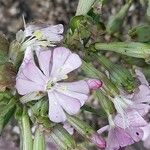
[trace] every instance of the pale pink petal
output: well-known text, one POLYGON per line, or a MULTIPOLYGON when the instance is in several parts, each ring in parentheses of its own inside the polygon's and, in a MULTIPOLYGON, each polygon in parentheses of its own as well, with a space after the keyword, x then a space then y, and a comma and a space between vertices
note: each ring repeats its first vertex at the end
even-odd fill
MULTIPOLYGON (((21 78, 26 79, 27 79, 34 82, 42 85, 45 84, 45 80, 46 78, 45 77, 35 64, 32 60, 30 61, 28 61, 24 66, 24 68, 21 68, 21 78)), ((18 75, 17 78, 19 77, 18 75)))
POLYGON ((104 132, 109 130, 109 125, 107 125, 103 127, 98 130, 97 131, 98 134, 102 134, 104 132))
POLYGON ((70 135, 73 135, 74 131, 74 129, 68 122, 64 122, 63 124, 63 128, 67 130, 70 135))
POLYGON ((143 72, 137 69, 135 69, 135 73, 136 73, 138 79, 140 80, 141 84, 145 84, 145 85, 149 86, 149 84, 145 77, 146 76, 142 73, 143 72))
POLYGON ((47 29, 47 30, 52 33, 62 34, 64 32, 64 28, 62 24, 59 24, 57 25, 48 26, 47 29))
POLYGON ((83 105, 88 98, 89 90, 89 86, 88 86, 86 81, 82 80, 81 81, 66 83, 59 83, 59 87, 58 85, 56 90, 62 93, 63 93, 63 94, 68 96, 79 100, 82 106, 83 106, 83 105))
POLYGON ((54 92, 50 92, 49 90, 48 94, 49 102, 49 119, 52 121, 57 123, 66 121, 66 116, 60 104, 59 103, 58 99, 54 92))
POLYGON ((132 138, 135 142, 139 142, 142 138, 143 137, 143 133, 142 129, 138 128, 140 127, 136 127, 132 128, 134 127, 130 127, 126 129, 126 131, 132 138))
POLYGON ((64 29, 62 24, 55 25, 53 26, 54 25, 42 24, 35 24, 27 26, 24 32, 26 37, 28 36, 32 36, 32 34, 36 31, 41 31, 41 32, 43 35, 43 37, 51 41, 60 41, 63 37, 64 36, 59 35, 63 33, 64 29))
POLYGON ((44 91, 45 88, 44 85, 39 84, 32 81, 26 80, 19 78, 16 80, 16 88, 18 92, 20 95, 24 95, 32 92, 39 91, 44 91))
POLYGON ((51 50, 47 50, 43 51, 40 51, 37 55, 39 62, 38 60, 40 68, 47 77, 51 76, 50 75, 51 63, 50 65, 51 61, 50 63, 51 57, 51 50))
MULTIPOLYGON (((147 123, 144 119, 138 112, 133 110, 134 111, 131 111, 127 112, 126 116, 125 120, 126 119, 127 126, 137 127, 141 127, 147 125, 147 123)), ((124 125, 124 118, 119 114, 118 113, 114 119, 115 124, 120 127, 122 128, 124 125)))
POLYGON ((137 103, 146 102, 150 103, 150 87, 146 85, 140 85, 136 91, 135 92, 132 99, 133 100, 137 103))
POLYGON ((150 105, 141 103, 135 103, 132 107, 132 109, 135 109, 141 116, 145 116, 149 111, 150 109, 150 105))
POLYGON ((107 143, 106 141, 107 146, 106 144, 106 149, 109 150, 119 149, 120 147, 119 143, 117 139, 116 135, 115 131, 116 132, 114 128, 110 129, 110 130, 108 134, 107 143))
POLYGON ((66 86, 67 88, 67 90, 74 92, 85 94, 89 94, 90 90, 89 92, 89 87, 86 81, 84 80, 79 80, 81 81, 71 82, 63 82, 59 84, 62 86, 66 86))
POLYGON ((78 113, 80 109, 81 105, 79 100, 65 95, 58 92, 55 92, 55 96, 57 99, 57 100, 62 107, 68 114, 73 115, 78 113))
POLYGON ((134 141, 130 135, 128 135, 124 129, 117 127, 113 130, 115 130, 115 134, 120 146, 120 147, 124 147, 130 145, 134 143, 134 141))
POLYGON ((62 40, 63 38, 63 36, 56 33, 54 33, 50 32, 52 31, 48 32, 45 30, 46 31, 42 31, 43 37, 45 39, 52 42, 58 42, 62 40))
POLYGON ((72 52, 68 49, 63 47, 57 47, 59 48, 55 48, 53 52, 53 64, 51 74, 52 77, 54 77, 62 79, 64 75, 65 75, 76 69, 81 66, 81 62, 82 63, 80 58, 77 54, 71 53, 72 52))

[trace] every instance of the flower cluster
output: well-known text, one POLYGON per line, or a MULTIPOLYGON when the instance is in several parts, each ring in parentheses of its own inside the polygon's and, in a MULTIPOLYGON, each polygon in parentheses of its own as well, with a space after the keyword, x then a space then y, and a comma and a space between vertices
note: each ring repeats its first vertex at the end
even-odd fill
POLYGON ((101 80, 95 79, 86 79, 77 81, 69 82, 69 74, 77 69, 82 65, 82 61, 80 57, 76 54, 70 51, 68 48, 56 46, 56 43, 60 42, 62 39, 63 26, 61 25, 52 26, 44 25, 28 25, 24 31, 19 31, 17 34, 17 40, 22 42, 22 46, 24 50, 24 57, 19 69, 16 79, 16 87, 17 91, 21 96, 20 100, 23 104, 34 100, 35 101, 42 99, 43 97, 47 97, 48 101, 48 116, 51 121, 57 123, 62 123, 65 125, 63 127, 71 134, 73 134, 74 128, 78 131, 85 134, 94 144, 101 148, 106 148, 106 150, 117 150, 122 147, 132 144, 141 140, 144 139, 147 147, 147 142, 149 135, 145 135, 149 127, 148 123, 144 119, 150 108, 149 104, 150 100, 150 90, 149 85, 144 75, 141 71, 136 69, 135 71, 137 78, 140 82, 140 84, 134 92, 129 94, 122 90, 120 90, 120 94, 115 93, 114 97, 107 95, 111 101, 112 101, 117 112, 115 116, 108 111, 110 110, 104 110, 107 112, 109 125, 107 125, 98 130, 97 133, 90 129, 89 130, 90 134, 87 134, 84 128, 80 127, 85 125, 77 120, 69 122, 68 115, 73 116, 77 114, 88 99, 91 90, 96 90, 103 86, 101 80), (108 137, 105 144, 105 140, 101 136, 104 131, 108 131, 108 137))
POLYGON ((144 118, 149 111, 150 110, 149 101, 150 90, 149 85, 144 75, 141 71, 136 69, 135 72, 137 77, 140 82, 140 84, 137 89, 135 89, 134 93, 128 95, 124 93, 123 92, 123 91, 120 92, 121 94, 111 99, 114 104, 115 108, 117 112, 116 116, 113 118, 111 114, 108 114, 108 117, 109 125, 105 126, 98 130, 99 135, 100 134, 105 131, 109 131, 107 140, 107 144, 106 149, 109 150, 117 150, 123 147, 130 145, 143 139, 147 140, 149 134, 145 133, 149 131, 149 126, 148 124, 145 120, 144 118))

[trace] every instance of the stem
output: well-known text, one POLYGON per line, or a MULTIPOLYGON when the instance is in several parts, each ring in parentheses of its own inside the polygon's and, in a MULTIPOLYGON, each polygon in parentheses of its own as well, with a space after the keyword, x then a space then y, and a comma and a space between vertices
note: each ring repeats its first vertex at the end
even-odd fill
POLYGON ((33 150, 46 150, 45 143, 45 137, 43 133, 43 132, 40 131, 39 127, 37 127, 35 134, 34 142, 33 146, 33 150))
POLYGON ((24 107, 23 113, 21 117, 19 122, 20 128, 20 150, 31 150, 33 149, 32 136, 30 125, 29 118, 25 108, 24 107))

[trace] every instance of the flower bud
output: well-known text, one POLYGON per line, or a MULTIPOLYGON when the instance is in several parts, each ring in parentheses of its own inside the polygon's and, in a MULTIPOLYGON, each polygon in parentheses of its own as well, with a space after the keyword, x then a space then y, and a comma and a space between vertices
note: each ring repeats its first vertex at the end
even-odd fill
POLYGON ((75 117, 71 116, 68 115, 67 118, 68 122, 76 129, 74 130, 78 130, 76 131, 91 142, 93 143, 100 148, 105 148, 105 140, 92 129, 92 127, 87 124, 79 119, 75 117))
POLYGON ((133 0, 129 0, 125 5, 121 7, 120 11, 114 16, 111 16, 109 19, 106 29, 109 34, 114 34, 112 33, 118 32, 118 31, 122 26, 124 19, 131 5, 132 1, 133 0))
POLYGON ((64 149, 67 150, 67 149, 71 150, 76 148, 76 144, 72 137, 62 126, 58 125, 56 125, 52 130, 49 137, 53 140, 60 149, 64 149))
POLYGON ((90 89, 93 90, 99 89, 102 85, 102 82, 100 80, 96 79, 88 79, 87 82, 89 86, 90 89))
POLYGON ((146 62, 148 62, 150 58, 150 53, 149 48, 150 50, 150 45, 145 43, 133 42, 114 42, 110 43, 97 43, 95 44, 95 48, 98 50, 103 50, 116 52, 122 54, 133 57, 140 58, 144 58, 146 62))
POLYGON ((101 148, 105 148, 106 147, 106 143, 104 139, 97 133, 96 133, 92 135, 91 138, 92 143, 94 143, 97 147, 101 148))

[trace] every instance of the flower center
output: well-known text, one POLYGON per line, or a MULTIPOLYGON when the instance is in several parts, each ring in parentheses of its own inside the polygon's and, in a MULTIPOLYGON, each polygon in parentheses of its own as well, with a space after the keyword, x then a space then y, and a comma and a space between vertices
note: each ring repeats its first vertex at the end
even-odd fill
POLYGON ((57 83, 52 80, 50 80, 47 82, 46 89, 47 90, 51 90, 56 84, 57 83))

